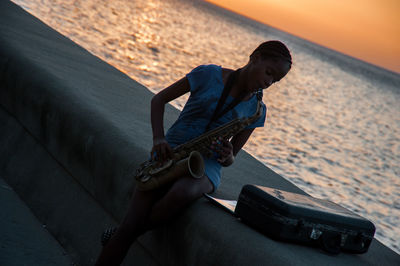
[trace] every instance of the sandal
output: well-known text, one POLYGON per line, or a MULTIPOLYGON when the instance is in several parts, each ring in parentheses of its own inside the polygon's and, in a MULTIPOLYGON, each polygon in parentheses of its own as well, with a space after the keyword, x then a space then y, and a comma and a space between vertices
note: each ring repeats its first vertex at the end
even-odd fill
POLYGON ((102 234, 101 238, 101 242, 102 246, 105 246, 114 234, 117 231, 118 227, 113 227, 106 229, 102 234))

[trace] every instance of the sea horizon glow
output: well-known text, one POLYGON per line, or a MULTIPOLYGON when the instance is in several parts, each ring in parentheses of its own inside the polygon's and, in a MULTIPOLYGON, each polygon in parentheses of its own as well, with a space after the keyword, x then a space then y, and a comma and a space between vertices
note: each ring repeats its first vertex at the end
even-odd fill
POLYGON ((400 15, 400 1, 392 0, 365 0, 343 1, 327 0, 323 1, 313 0, 287 0, 283 1, 267 0, 251 0, 247 1, 229 0, 206 0, 206 1, 226 9, 297 36, 334 50, 400 74, 400 15))

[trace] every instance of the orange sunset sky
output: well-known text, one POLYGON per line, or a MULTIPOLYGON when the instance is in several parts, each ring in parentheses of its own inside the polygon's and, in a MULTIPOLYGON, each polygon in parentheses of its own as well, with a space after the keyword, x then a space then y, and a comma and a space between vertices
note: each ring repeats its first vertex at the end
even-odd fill
POLYGON ((400 0, 205 0, 207 1, 276 28, 322 45, 398 73, 400 73, 400 0))

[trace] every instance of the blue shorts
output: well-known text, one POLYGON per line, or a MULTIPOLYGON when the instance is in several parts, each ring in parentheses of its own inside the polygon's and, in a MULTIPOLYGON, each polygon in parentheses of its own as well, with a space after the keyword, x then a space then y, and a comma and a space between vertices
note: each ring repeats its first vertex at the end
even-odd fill
POLYGON ((213 192, 215 192, 219 186, 220 185, 221 177, 221 165, 214 159, 204 159, 205 167, 205 174, 211 182, 213 186, 213 192))

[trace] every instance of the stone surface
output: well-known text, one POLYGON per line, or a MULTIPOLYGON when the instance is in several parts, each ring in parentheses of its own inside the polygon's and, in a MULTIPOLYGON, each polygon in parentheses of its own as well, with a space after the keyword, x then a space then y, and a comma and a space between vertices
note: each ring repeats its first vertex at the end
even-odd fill
MULTIPOLYGON (((103 229, 122 219, 128 204, 134 185, 132 175, 133 170, 148 157, 151 144, 151 132, 149 111, 152 94, 144 87, 47 26, 9 1, 0 1, 0 174, 15 191, 70 255, 73 261, 80 265, 91 265, 100 250, 99 237, 103 229)), ((200 199, 172 222, 157 230, 144 235, 133 246, 125 263, 141 265, 379 265, 400 265, 400 256, 374 239, 368 253, 361 255, 341 254, 337 256, 330 256, 317 249, 271 240, 248 227, 204 199, 200 199)), ((246 182, 300 193, 304 192, 242 151, 233 166, 224 171, 222 184, 215 196, 235 199, 246 182)), ((171 126, 179 111, 168 105, 165 112, 165 127, 171 126)))
POLYGON ((51 235, 47 230, 45 225, 41 223, 7 183, 0 177, 0 232, 0 265, 14 266, 21 265, 40 265, 44 266, 57 265, 64 266, 72 263, 69 257, 61 246, 51 235))

